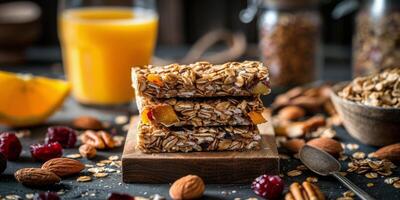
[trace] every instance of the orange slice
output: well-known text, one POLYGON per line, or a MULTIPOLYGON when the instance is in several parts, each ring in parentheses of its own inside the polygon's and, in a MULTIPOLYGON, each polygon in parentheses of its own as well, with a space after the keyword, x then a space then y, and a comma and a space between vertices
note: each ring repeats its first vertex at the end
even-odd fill
POLYGON ((15 73, 4 72, 0 71, 0 124, 16 127, 35 125, 44 121, 59 108, 68 94, 70 89, 70 87, 68 83, 62 80, 50 79, 42 77, 35 77, 31 75, 13 74, 15 73))

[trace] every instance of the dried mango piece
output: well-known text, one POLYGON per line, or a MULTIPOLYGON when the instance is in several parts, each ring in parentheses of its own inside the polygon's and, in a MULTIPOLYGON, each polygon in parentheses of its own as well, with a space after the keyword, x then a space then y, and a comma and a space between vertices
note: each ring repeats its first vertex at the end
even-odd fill
POLYGON ((162 85, 163 87, 164 83, 160 75, 156 74, 149 74, 148 76, 147 74, 147 79, 148 81, 161 87, 162 85))
POLYGON ((179 122, 178 116, 176 114, 172 106, 168 105, 164 104, 166 105, 159 105, 152 107, 151 112, 154 119, 157 123, 160 123, 166 126, 170 126, 174 124, 175 123, 179 122))
POLYGON ((248 113, 248 115, 253 123, 256 124, 261 124, 267 122, 267 120, 263 117, 261 113, 253 111, 252 111, 248 113))
POLYGON ((254 94, 260 94, 265 95, 270 93, 270 88, 265 84, 261 82, 258 82, 256 85, 251 88, 251 93, 254 94))

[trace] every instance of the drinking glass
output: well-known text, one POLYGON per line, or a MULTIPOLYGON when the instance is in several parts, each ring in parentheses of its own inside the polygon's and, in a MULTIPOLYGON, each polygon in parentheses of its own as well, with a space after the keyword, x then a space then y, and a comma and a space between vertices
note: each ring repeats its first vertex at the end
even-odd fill
POLYGON ((63 63, 67 78, 72 85, 72 93, 75 99, 82 104, 93 105, 109 106, 126 104, 130 102, 134 96, 133 88, 131 87, 130 72, 131 67, 136 66, 142 66, 150 64, 156 42, 158 19, 154 0, 61 0, 59 7, 59 35, 62 51, 63 63))

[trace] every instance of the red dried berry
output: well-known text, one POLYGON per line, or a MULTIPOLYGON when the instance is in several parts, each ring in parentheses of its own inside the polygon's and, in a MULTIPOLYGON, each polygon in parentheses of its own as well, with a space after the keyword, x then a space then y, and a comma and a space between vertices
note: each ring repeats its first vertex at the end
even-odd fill
POLYGON ((60 197, 56 194, 58 193, 52 192, 42 192, 38 194, 35 194, 34 199, 35 200, 60 200, 60 197))
POLYGON ((280 197, 284 188, 284 183, 282 179, 278 176, 275 176, 263 175, 258 177, 253 181, 253 182, 251 186, 252 190, 258 195, 262 197, 270 200, 277 199, 280 197))
POLYGON ((152 109, 151 111, 150 109, 148 113, 147 111, 147 118, 150 120, 154 120, 154 117, 152 109))
POLYGON ((2 174, 4 172, 7 167, 7 161, 5 156, 1 153, 0 154, 0 174, 2 174))
POLYGON ((57 142, 52 142, 54 143, 46 144, 34 144, 30 146, 30 149, 32 156, 35 160, 44 161, 51 160, 49 159, 61 157, 63 152, 62 146, 57 142))
POLYGON ((10 132, 5 132, 0 134, 0 152, 3 153, 7 160, 14 160, 18 159, 22 150, 22 146, 19 140, 14 133, 10 132))
POLYGON ((50 127, 48 128, 47 135, 45 139, 45 143, 48 144, 54 142, 59 142, 63 147, 68 148, 72 148, 74 147, 77 140, 77 136, 76 131, 68 127, 62 126, 53 126, 55 127, 50 127))
POLYGON ((108 200, 134 200, 134 196, 133 198, 131 195, 127 194, 115 193, 111 193, 108 198, 108 200))

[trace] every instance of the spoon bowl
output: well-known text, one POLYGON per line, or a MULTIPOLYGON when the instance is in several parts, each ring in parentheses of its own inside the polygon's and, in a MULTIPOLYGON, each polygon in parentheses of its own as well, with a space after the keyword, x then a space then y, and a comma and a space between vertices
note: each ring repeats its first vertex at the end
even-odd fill
POLYGON ((316 148, 312 147, 308 145, 305 145, 301 150, 299 154, 300 155, 300 159, 303 163, 306 166, 312 171, 320 175, 325 176, 329 175, 334 172, 339 172, 341 168, 341 166, 339 162, 332 156, 324 151, 322 151, 316 148))

